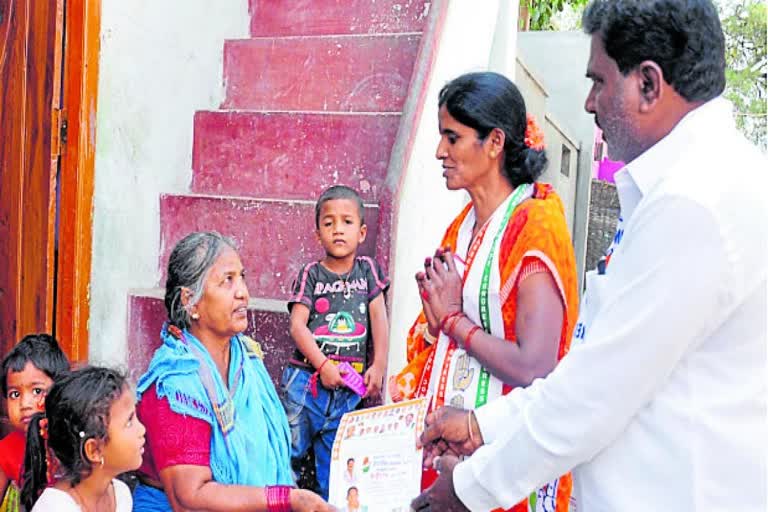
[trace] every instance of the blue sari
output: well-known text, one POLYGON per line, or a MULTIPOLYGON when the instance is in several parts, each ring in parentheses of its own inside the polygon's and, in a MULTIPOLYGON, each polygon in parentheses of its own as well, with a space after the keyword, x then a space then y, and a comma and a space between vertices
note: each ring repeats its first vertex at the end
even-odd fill
MULTIPOLYGON (((294 485, 290 462, 290 433, 284 410, 264 365, 259 344, 242 334, 234 336, 230 342, 229 387, 225 385, 213 361, 202 343, 187 330, 181 331, 166 324, 161 333, 163 344, 155 353, 147 371, 139 380, 137 387, 137 400, 154 383, 158 398, 167 398, 172 411, 206 421, 212 427, 210 465, 214 481, 223 484, 256 486, 277 485, 294 485)), ((134 511, 170 510, 165 494, 140 484, 134 496, 134 511)))

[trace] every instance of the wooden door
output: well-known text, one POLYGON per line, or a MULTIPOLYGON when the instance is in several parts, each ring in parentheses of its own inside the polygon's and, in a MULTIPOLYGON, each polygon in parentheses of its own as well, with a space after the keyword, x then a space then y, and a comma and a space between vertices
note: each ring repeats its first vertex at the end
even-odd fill
POLYGON ((53 330, 56 244, 56 188, 60 146, 61 94, 64 0, 0 0, 0 345, 3 353, 27 333, 53 330))

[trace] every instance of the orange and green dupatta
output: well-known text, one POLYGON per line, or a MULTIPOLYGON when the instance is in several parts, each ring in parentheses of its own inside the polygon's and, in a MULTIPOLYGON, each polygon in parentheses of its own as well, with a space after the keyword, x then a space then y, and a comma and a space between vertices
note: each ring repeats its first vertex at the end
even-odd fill
MULTIPOLYGON (((561 201, 550 185, 536 183, 532 197, 516 208, 502 236, 499 248, 499 259, 501 282, 500 292, 505 339, 516 343, 515 327, 518 278, 521 270, 530 257, 537 259, 546 266, 555 280, 565 307, 558 357, 559 360, 566 355, 569 349, 572 332, 578 316, 578 303, 577 280, 574 253, 561 201)), ((409 331, 407 342, 407 365, 400 373, 391 378, 389 388, 394 401, 423 396, 423 390, 428 388, 428 382, 421 382, 429 377, 431 370, 426 368, 433 360, 436 346, 427 342, 424 337, 428 324, 422 310, 409 331)), ((559 478, 556 489, 543 489, 509 510, 516 512, 541 509, 541 504, 536 500, 556 501, 556 512, 567 511, 572 487, 571 475, 567 474, 559 478), (555 496, 545 495, 554 491, 555 496)), ((446 229, 441 245, 455 251, 460 227, 473 206, 470 202, 446 229)), ((505 385, 504 394, 513 388, 505 385)))

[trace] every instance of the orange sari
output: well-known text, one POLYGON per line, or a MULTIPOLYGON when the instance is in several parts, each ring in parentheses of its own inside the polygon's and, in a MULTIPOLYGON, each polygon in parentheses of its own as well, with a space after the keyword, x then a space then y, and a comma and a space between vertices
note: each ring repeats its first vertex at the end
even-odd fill
MULTIPOLYGON (((498 242, 498 296, 503 322, 503 338, 516 344, 515 323, 520 272, 529 261, 537 260, 545 266, 556 282, 564 307, 564 318, 559 344, 558 361, 567 354, 573 329, 578 316, 578 295, 574 253, 561 202, 551 186, 537 183, 533 187, 532 197, 519 204, 511 215, 498 242)), ((440 405, 447 399, 439 387, 435 390, 431 383, 439 372, 451 365, 438 355, 438 343, 431 344, 425 340, 428 324, 422 310, 409 332, 407 343, 407 366, 390 381, 390 393, 395 401, 434 394, 434 403, 440 405)), ((563 512, 568 510, 572 486, 571 475, 567 474, 548 484, 512 508, 510 512, 523 512, 545 510, 563 512)), ((449 226, 443 238, 441 247, 450 247, 453 252, 457 252, 457 244, 462 226, 473 206, 470 202, 449 226)), ((507 394, 513 388, 504 384, 500 393, 507 394)), ((448 342, 453 346, 445 357, 451 358, 456 343, 448 342)), ((489 241, 493 236, 493 232, 485 236, 489 241)), ((472 243, 484 244, 488 241, 478 241, 472 243)), ((474 404, 470 404, 464 408, 474 408, 474 404)), ((461 357, 475 359, 465 354, 461 357)), ((425 483, 431 479, 425 475, 425 483)), ((465 313, 469 314, 465 302, 465 313)), ((476 265, 483 265, 483 260, 476 265)))

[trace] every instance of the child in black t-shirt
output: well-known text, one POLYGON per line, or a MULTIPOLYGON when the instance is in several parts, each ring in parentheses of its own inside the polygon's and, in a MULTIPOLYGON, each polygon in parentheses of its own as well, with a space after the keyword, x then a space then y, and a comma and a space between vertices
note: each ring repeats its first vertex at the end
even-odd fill
POLYGON ((292 461, 296 469, 311 446, 314 451, 318 487, 317 492, 327 500, 331 450, 339 422, 343 414, 357 407, 361 398, 345 385, 337 363, 347 362, 358 372, 363 374, 368 396, 379 396, 386 367, 388 332, 384 295, 389 283, 376 261, 369 257, 357 256, 358 245, 365 240, 367 229, 362 201, 356 191, 344 186, 333 186, 321 194, 315 209, 317 236, 326 253, 322 261, 305 264, 296 278, 289 303, 291 336, 296 344, 296 350, 282 377, 283 400, 292 433, 292 461), (372 363, 365 350, 369 338, 373 340, 374 355, 372 363))

